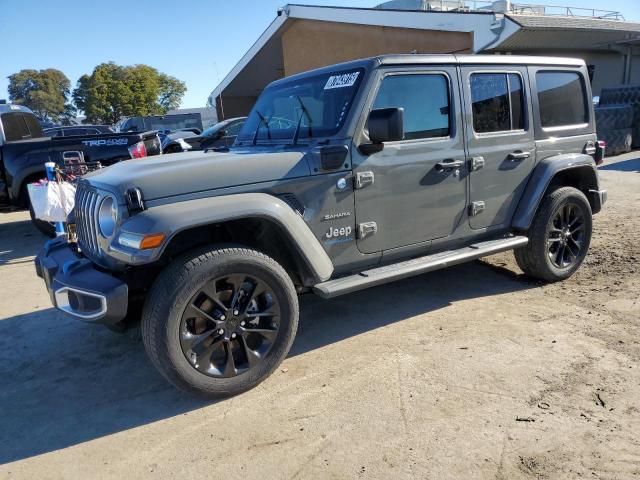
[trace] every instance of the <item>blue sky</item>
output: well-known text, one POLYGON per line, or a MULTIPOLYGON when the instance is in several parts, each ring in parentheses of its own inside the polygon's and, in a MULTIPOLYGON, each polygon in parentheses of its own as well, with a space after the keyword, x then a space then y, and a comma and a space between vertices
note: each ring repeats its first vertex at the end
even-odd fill
MULTIPOLYGON (((82 74, 91 72, 97 64, 110 61, 125 65, 144 63, 185 81, 188 89, 182 107, 204 106, 209 93, 235 64, 275 17, 277 9, 285 4, 286 0, 105 0, 100 1, 68 0, 55 2, 48 0, 0 0, 0 35, 3 45, 0 55, 0 98, 7 98, 7 76, 24 68, 56 68, 64 72, 74 85, 82 74)), ((520 3, 547 3, 589 8, 602 8, 621 11, 628 20, 640 21, 637 0, 576 0, 528 1, 524 0, 520 3)), ((383 0, 299 0, 290 3, 371 7, 383 0)))

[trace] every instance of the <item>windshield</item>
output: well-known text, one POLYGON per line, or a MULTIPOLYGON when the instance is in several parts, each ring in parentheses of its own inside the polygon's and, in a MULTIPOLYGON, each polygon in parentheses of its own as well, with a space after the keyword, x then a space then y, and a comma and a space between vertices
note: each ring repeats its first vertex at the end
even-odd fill
POLYGON ((261 94, 238 136, 238 141, 243 142, 258 140, 293 140, 296 130, 300 139, 330 136, 336 133, 342 126, 363 76, 363 69, 354 69, 346 71, 325 73, 269 87, 261 94))

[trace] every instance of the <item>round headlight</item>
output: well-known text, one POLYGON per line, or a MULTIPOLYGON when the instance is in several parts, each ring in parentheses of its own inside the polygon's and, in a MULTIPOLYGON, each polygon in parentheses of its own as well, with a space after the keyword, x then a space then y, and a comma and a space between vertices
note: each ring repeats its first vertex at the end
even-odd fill
POLYGON ((98 213, 98 225, 100 232, 104 237, 108 238, 112 236, 114 232, 117 219, 117 204, 112 196, 107 196, 101 202, 98 213))

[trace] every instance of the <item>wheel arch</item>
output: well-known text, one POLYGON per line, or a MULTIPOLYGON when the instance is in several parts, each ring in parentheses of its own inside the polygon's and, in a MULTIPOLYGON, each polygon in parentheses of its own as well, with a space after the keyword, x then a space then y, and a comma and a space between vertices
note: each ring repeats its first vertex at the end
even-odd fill
POLYGON ((583 192, 590 203, 593 213, 597 213, 601 207, 598 195, 593 192, 600 190, 595 162, 591 156, 584 154, 566 154, 549 157, 541 161, 535 168, 529 179, 523 195, 519 203, 513 218, 512 227, 517 230, 527 230, 530 226, 537 210, 543 198, 549 190, 562 186, 568 186, 573 187, 583 192))
POLYGON ((28 198, 22 194, 26 194, 26 185, 37 181, 43 178, 46 178, 46 171, 41 167, 32 167, 27 170, 19 177, 13 178, 12 193, 12 199, 15 204, 20 207, 28 207, 28 198))
POLYGON ((285 269, 295 276, 298 284, 310 286, 328 279, 333 271, 333 266, 328 256, 301 216, 281 199, 264 193, 249 193, 192 200, 153 207, 136 215, 122 225, 124 231, 142 234, 160 232, 167 234, 167 239, 148 262, 164 262, 187 250, 203 244, 236 244, 256 249, 270 256, 283 265, 285 269))

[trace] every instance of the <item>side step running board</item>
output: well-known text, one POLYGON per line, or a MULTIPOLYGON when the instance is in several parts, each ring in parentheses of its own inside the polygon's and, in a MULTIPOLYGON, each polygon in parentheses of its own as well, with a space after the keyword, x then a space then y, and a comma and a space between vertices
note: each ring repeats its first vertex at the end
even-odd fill
POLYGON ((320 283, 313 287, 315 293, 324 298, 329 298, 400 279, 436 270, 475 259, 527 245, 528 238, 524 236, 515 236, 510 238, 481 242, 461 249, 446 251, 398 263, 372 269, 356 274, 320 283))

